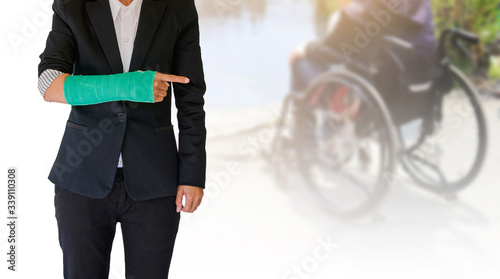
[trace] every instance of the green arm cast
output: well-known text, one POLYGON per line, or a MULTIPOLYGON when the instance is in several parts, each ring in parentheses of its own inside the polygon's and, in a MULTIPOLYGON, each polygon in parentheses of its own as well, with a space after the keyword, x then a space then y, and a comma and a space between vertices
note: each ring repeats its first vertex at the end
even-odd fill
POLYGON ((153 82, 157 71, 137 71, 133 72, 108 75, 93 75, 71 76, 66 77, 63 87, 64 95, 66 102, 71 105, 90 105, 113 101, 128 101, 154 103, 154 99, 153 82))

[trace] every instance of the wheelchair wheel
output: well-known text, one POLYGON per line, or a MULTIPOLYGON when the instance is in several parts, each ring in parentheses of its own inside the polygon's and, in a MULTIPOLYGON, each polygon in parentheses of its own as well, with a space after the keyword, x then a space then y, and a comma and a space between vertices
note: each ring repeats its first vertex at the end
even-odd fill
MULTIPOLYGON (((453 193, 469 185, 478 174, 485 158, 487 143, 487 135, 485 119, 482 109, 477 97, 477 93, 475 88, 460 71, 453 67, 449 67, 449 72, 453 85, 450 91, 438 93, 443 94, 442 99, 435 103, 435 108, 431 112, 434 125, 428 132, 421 135, 420 139, 408 146, 401 154, 400 161, 408 173, 417 184, 427 189, 440 194, 448 194, 453 193)), ((400 140, 406 141, 399 130, 400 140)))
POLYGON ((395 162, 394 139, 394 134, 388 110, 375 89, 364 78, 345 70, 333 70, 319 78, 308 88, 297 106, 294 137, 297 141, 297 154, 299 169, 306 182, 324 206, 334 215, 347 218, 360 216, 376 206, 385 194, 388 187, 387 175, 393 174, 395 162))

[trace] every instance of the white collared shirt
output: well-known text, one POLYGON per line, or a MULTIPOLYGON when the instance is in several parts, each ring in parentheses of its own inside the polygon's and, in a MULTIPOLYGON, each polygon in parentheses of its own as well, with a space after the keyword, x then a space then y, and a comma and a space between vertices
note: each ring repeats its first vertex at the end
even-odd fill
MULTIPOLYGON (((123 67, 123 73, 129 72, 129 71, 137 29, 143 0, 133 0, 131 4, 127 6, 123 5, 119 0, 109 0, 111 12, 116 34, 123 67)), ((40 76, 38 80, 38 88, 43 98, 44 97, 46 90, 57 77, 64 73, 60 71, 52 69, 46 69, 40 76)), ((118 167, 123 167, 122 156, 120 152, 118 167)))
POLYGON ((133 0, 129 6, 125 6, 118 0, 109 0, 117 38, 120 53, 123 66, 123 72, 128 72, 129 70, 135 39, 137 31, 140 13, 143 0, 133 0))
MULTIPOLYGON (((120 53, 123 66, 123 72, 125 73, 129 71, 130 65, 139 19, 142 4, 143 0, 133 0, 131 4, 125 7, 119 0, 110 0, 110 6, 113 19, 120 53)), ((123 167, 122 155, 120 152, 118 167, 123 167)))

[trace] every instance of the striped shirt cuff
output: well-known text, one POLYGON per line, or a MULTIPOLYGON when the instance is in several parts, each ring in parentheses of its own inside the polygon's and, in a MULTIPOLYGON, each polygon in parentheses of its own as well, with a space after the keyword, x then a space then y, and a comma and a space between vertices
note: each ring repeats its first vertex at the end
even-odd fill
POLYGON ((47 89, 57 77, 63 74, 63 72, 57 70, 51 69, 46 69, 40 76, 38 80, 38 88, 43 99, 47 89))

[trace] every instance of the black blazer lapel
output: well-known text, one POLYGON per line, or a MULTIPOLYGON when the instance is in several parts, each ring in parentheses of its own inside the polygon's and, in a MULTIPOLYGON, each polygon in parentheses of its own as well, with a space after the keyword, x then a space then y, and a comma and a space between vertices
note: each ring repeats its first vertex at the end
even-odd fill
POLYGON ((87 12, 89 16, 95 31, 96 31, 100 44, 102 48, 113 73, 123 73, 123 65, 122 63, 118 44, 110 7, 109 0, 98 0, 96 1, 90 1, 85 3, 87 12))
MULTIPOLYGON (((151 0, 143 0, 143 4, 141 10, 137 33, 134 44, 134 48, 131 60, 130 72, 140 70, 151 44, 167 4, 167 1, 151 0)), ((149 70, 158 70, 156 69, 146 69, 149 70)))

